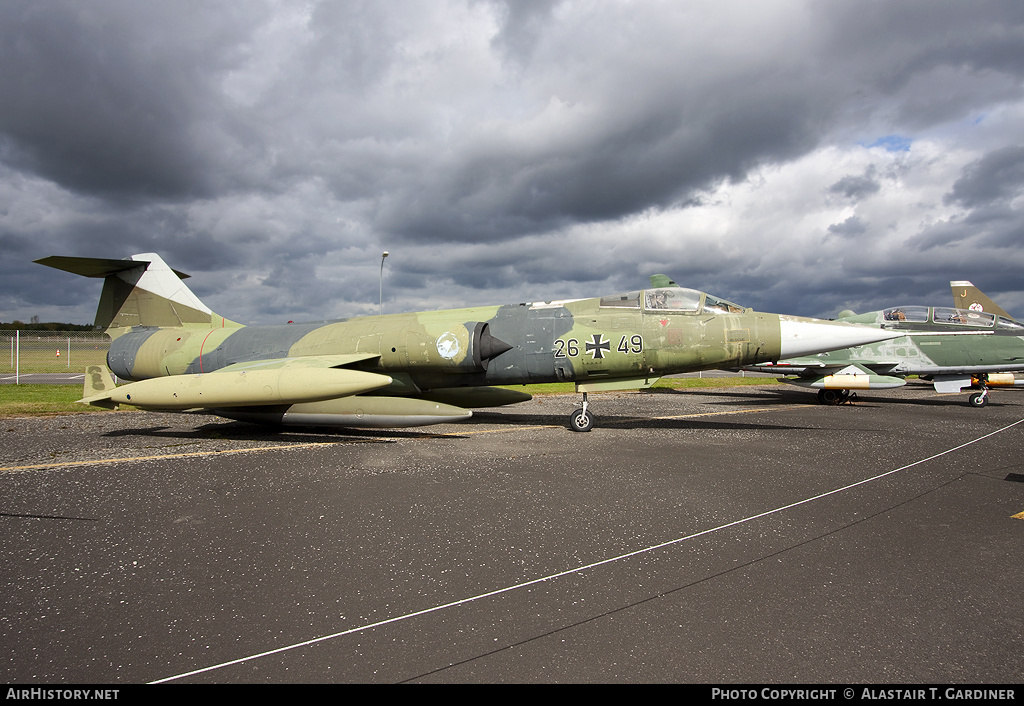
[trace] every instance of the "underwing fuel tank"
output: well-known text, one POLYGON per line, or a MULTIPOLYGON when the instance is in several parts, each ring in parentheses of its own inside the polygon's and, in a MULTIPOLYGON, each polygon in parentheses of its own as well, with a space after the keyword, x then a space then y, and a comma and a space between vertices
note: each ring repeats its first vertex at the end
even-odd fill
POLYGON ((786 379, 786 381, 801 387, 815 389, 841 390, 876 389, 892 389, 906 385, 905 379, 892 376, 853 374, 837 374, 822 377, 814 380, 786 379))
POLYGON ((492 387, 467 387, 463 388, 452 388, 433 390, 424 393, 421 397, 433 401, 465 408, 477 408, 494 407, 520 403, 532 399, 532 395, 523 391, 492 387))
MULTIPOLYGON (((1019 379, 1012 373, 988 373, 986 384, 990 387, 999 387, 1024 386, 1024 380, 1019 379)), ((980 386, 980 381, 976 376, 972 376, 972 384, 975 386, 980 386)))
POLYGON ((323 401, 280 406, 214 409, 209 411, 215 414, 235 420, 261 424, 273 424, 287 426, 348 427, 357 428, 394 428, 420 426, 460 421, 472 417, 472 412, 461 408, 424 399, 380 396, 355 396, 323 401))
POLYGON ((81 402, 100 405, 123 404, 151 410, 181 410, 199 408, 286 404, 318 401, 368 392, 391 384, 391 376, 348 369, 323 369, 319 368, 289 369, 280 368, 268 370, 250 370, 174 376, 144 380, 127 384, 85 399, 81 402))

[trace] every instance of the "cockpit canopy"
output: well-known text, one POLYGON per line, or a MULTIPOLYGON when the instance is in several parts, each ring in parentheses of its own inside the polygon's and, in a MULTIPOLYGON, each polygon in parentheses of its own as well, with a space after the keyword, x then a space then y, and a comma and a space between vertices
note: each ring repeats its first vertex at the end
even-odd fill
POLYGON ((875 313, 850 318, 869 323, 878 323, 896 328, 909 327, 919 324, 933 324, 947 326, 978 328, 992 328, 1024 332, 1024 325, 1008 318, 981 311, 947 307, 901 306, 888 308, 875 313), (870 317, 870 321, 863 321, 865 316, 870 317))
POLYGON ((744 313, 745 308, 728 301, 697 290, 679 287, 660 287, 604 297, 600 301, 600 307, 640 309, 653 312, 678 313, 709 313, 713 314, 728 313, 744 313))

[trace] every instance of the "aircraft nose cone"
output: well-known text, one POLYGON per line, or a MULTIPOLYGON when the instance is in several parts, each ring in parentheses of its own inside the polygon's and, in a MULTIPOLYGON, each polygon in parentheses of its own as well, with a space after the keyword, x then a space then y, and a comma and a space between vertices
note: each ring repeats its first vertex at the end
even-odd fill
POLYGON ((861 325, 804 318, 780 316, 781 355, 782 359, 859 346, 896 338, 905 334, 861 325))

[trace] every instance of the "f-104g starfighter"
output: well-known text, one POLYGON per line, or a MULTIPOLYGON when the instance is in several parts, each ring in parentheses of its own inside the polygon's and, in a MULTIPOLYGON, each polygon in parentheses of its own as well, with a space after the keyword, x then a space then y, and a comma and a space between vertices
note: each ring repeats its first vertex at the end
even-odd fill
POLYGON ((223 417, 259 423, 308 426, 385 427, 419 426, 468 418, 472 408, 499 406, 531 399, 529 393, 501 386, 570 381, 582 395, 582 405, 571 414, 568 427, 576 431, 590 431, 594 420, 587 398, 589 392, 645 388, 667 374, 736 367, 876 342, 900 335, 874 327, 758 312, 701 291, 680 287, 663 275, 655 275, 650 288, 602 297, 372 316, 325 322, 244 327, 213 312, 181 280, 188 276, 173 270, 155 253, 120 260, 53 256, 35 262, 76 274, 105 279, 95 322, 112 338, 106 366, 93 366, 87 373, 84 403, 111 408, 121 404, 161 411, 204 410, 223 417), (111 374, 129 383, 117 386, 111 374))

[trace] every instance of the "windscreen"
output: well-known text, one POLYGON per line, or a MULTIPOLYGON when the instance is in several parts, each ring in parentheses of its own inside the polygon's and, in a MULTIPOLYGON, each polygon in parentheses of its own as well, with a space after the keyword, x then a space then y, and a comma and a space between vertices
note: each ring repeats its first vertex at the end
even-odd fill
POLYGON ((644 290, 644 306, 646 310, 658 311, 695 312, 699 309, 702 292, 690 289, 676 287, 674 288, 661 288, 644 290))

